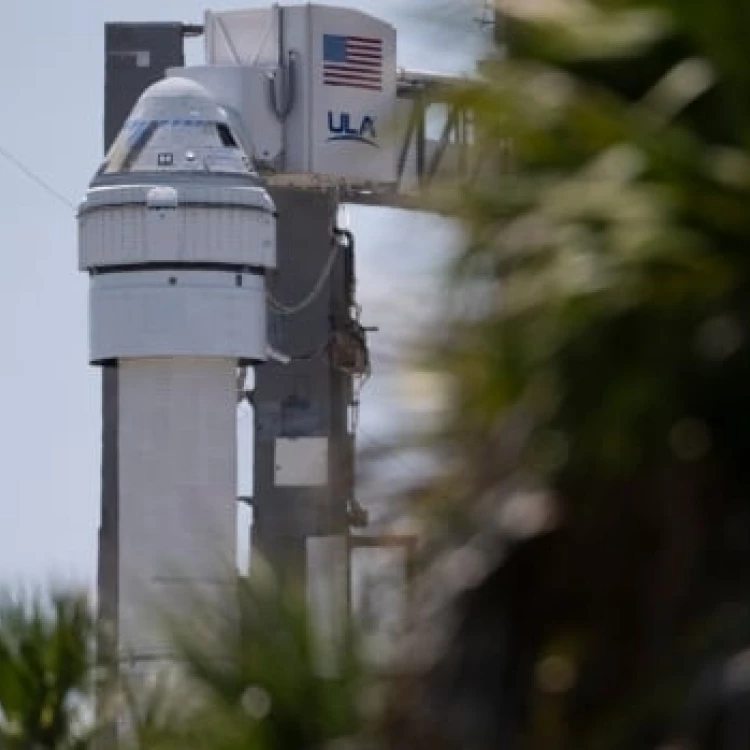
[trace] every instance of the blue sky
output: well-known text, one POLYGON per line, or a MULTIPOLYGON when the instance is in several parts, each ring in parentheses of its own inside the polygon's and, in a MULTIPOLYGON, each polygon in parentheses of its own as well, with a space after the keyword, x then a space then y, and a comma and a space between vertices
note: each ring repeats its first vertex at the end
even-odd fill
MULTIPOLYGON (((94 581, 99 507, 100 413, 100 374, 87 364, 86 277, 76 271, 76 228, 73 210, 44 190, 0 155, 0 251, 4 259, 0 282, 0 462, 0 581, 72 579, 89 584, 94 581)), ((0 148, 12 154, 74 204, 81 198, 102 154, 103 28, 106 21, 201 21, 206 6, 216 10, 266 5, 259 3, 230 1, 210 6, 199 0, 75 0, 66 3, 5 0, 0 51, 0 148)), ((351 208, 350 225, 358 237, 360 291, 367 323, 382 327, 376 347, 388 342, 398 321, 392 311, 392 280, 398 277, 400 293, 416 311, 429 303, 435 268, 456 235, 436 217, 381 210, 351 208)), ((445 24, 446 8, 425 14, 404 1, 363 0, 337 3, 366 10, 396 24, 399 31, 399 65, 443 72, 468 71, 482 48, 484 36, 471 18, 481 12, 481 0, 446 0, 452 22, 445 24)), ((362 431, 383 434, 402 408, 391 378, 379 373, 375 358, 376 376, 364 394, 362 431)), ((200 62, 202 47, 194 41, 188 51, 192 62, 200 62)))

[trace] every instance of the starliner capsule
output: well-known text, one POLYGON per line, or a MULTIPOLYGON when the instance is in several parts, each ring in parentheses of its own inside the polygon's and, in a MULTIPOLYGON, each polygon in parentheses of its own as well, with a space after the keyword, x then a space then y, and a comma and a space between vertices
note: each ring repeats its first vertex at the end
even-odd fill
POLYGON ((109 607, 120 657, 135 666, 170 657, 170 641, 160 615, 189 616, 196 593, 216 603, 233 588, 236 511, 236 369, 239 363, 254 363, 267 358, 265 274, 276 265, 275 210, 225 113, 203 86, 185 79, 169 78, 151 86, 142 95, 96 175, 79 210, 79 268, 90 275, 89 315, 91 363, 118 365, 117 480, 115 519, 114 606, 109 607))

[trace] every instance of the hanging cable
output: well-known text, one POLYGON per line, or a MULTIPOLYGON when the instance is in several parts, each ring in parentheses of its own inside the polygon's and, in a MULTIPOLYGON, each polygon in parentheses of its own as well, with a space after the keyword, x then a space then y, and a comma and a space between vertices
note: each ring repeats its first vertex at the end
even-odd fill
POLYGON ((289 51, 287 65, 281 65, 279 69, 273 74, 269 80, 269 98, 271 109, 279 121, 283 122, 287 118, 291 111, 296 97, 296 60, 294 51, 289 51), (277 87, 277 78, 281 72, 281 86, 284 97, 283 102, 279 105, 277 87))
MULTIPOLYGON (((323 289, 334 267, 340 246, 339 242, 336 238, 332 244, 331 251, 324 265, 318 278, 310 292, 302 298, 299 302, 292 304, 284 303, 276 299, 269 290, 267 293, 267 298, 271 306, 277 314, 286 315, 291 315, 302 311, 315 301, 323 289)), ((336 237, 340 233, 344 234, 343 230, 333 230, 336 237)))
POLYGON ((286 65, 283 59, 285 44, 285 32, 284 9, 275 4, 278 34, 277 35, 278 53, 277 61, 278 67, 269 80, 269 100, 272 111, 280 122, 284 122, 290 113, 296 96, 296 57, 294 52, 289 50, 286 65), (283 103, 278 102, 277 80, 280 76, 283 98, 283 103))
POLYGON ((350 403, 350 429, 353 434, 358 432, 359 428, 359 424, 361 400, 361 394, 365 386, 371 377, 371 368, 368 362, 367 371, 359 376, 353 376, 353 379, 356 379, 356 383, 353 387, 353 394, 350 403))
POLYGON ((75 204, 64 195, 59 192, 27 166, 19 159, 0 145, 0 155, 2 156, 30 179, 52 196, 72 210, 76 210, 75 204))

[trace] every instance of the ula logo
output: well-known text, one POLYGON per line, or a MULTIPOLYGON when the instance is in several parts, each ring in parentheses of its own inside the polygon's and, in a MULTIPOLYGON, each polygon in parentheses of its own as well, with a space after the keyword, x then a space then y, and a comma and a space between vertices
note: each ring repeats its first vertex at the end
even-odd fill
POLYGON ((333 111, 328 111, 328 130, 329 134, 328 141, 351 141, 364 143, 377 148, 379 147, 375 140, 377 137, 374 118, 370 116, 364 116, 359 123, 353 122, 350 113, 346 112, 340 112, 336 121, 333 111))

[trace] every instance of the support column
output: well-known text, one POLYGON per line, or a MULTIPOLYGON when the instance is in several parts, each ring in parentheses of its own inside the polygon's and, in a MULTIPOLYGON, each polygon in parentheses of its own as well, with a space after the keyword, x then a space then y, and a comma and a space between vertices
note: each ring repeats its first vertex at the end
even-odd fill
POLYGON ((334 229, 338 205, 332 192, 315 192, 284 188, 270 190, 279 214, 277 245, 277 270, 270 285, 275 300, 292 307, 314 288, 333 251, 337 253, 331 273, 315 298, 301 311, 289 314, 269 308, 269 339, 277 349, 293 358, 288 365, 269 362, 256 370, 254 401, 256 409, 253 548, 268 560, 273 569, 305 585, 307 575, 308 539, 348 535, 347 504, 353 492, 353 452, 347 426, 352 378, 332 367, 330 355, 334 332, 345 325, 349 313, 346 296, 347 266, 344 250, 334 250, 334 229))

